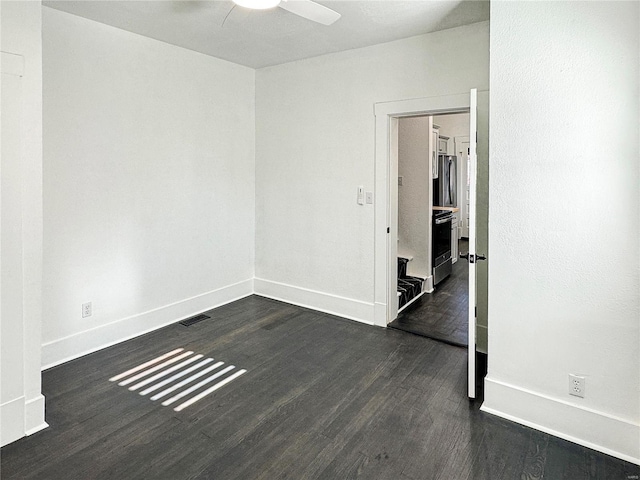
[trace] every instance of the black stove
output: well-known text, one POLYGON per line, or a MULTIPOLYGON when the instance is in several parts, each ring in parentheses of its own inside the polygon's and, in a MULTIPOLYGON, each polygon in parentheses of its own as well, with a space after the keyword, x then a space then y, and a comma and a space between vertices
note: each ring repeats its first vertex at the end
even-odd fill
POLYGON ((448 217, 453 216, 452 212, 448 210, 434 210, 433 213, 433 218, 434 220, 438 219, 442 219, 448 217))
POLYGON ((451 246, 451 222, 454 216, 450 210, 433 210, 432 245, 432 255, 433 269, 434 285, 445 279, 452 271, 451 246))

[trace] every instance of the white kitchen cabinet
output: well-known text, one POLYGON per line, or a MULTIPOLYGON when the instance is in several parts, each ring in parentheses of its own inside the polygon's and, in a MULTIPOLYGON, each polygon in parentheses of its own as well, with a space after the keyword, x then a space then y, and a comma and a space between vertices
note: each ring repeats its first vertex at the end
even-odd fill
POLYGON ((438 178, 438 156, 439 134, 439 127, 435 126, 432 130, 432 139, 431 146, 432 144, 432 149, 430 153, 432 162, 432 179, 438 178))
POLYGON ((441 135, 439 135, 438 142, 438 154, 447 155, 448 155, 450 150, 449 143, 449 137, 441 135))

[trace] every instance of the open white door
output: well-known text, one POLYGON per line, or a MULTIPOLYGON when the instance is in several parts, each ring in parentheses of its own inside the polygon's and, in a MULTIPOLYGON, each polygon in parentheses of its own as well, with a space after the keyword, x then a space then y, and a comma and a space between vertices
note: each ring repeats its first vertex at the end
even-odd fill
POLYGON ((477 160, 476 150, 477 144, 477 90, 473 88, 470 92, 470 105, 469 124, 470 122, 468 165, 469 185, 468 222, 469 239, 468 256, 469 280, 468 291, 468 398, 475 398, 476 394, 476 282, 476 194, 477 160))

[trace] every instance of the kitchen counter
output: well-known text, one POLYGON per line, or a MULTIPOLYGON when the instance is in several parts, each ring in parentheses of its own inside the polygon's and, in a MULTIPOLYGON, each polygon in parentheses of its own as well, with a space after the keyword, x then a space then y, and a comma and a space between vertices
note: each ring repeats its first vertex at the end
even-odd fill
POLYGON ((455 212, 459 212, 460 209, 457 207, 446 207, 438 206, 434 206, 432 207, 433 211, 449 211, 455 213, 455 212))

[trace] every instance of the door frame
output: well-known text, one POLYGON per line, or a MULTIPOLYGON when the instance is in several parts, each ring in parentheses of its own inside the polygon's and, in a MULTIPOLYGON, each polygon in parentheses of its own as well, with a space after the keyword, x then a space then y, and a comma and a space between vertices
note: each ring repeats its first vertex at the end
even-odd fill
POLYGON ((17 229, 18 234, 12 235, 13 241, 3 243, 2 271, 13 280, 10 291, 0 292, 0 300, 4 304, 13 304, 13 318, 2 317, 3 336, 2 341, 5 347, 10 342, 12 349, 0 348, 3 359, 12 358, 12 376, 2 379, 11 386, 9 396, 0 401, 0 422, 3 426, 0 441, 1 446, 48 427, 45 418, 45 399, 41 392, 41 353, 42 243, 42 154, 41 105, 24 100, 35 90, 39 90, 37 98, 41 99, 41 83, 35 69, 35 62, 29 63, 29 58, 20 53, 0 51, 0 81, 3 95, 7 94, 18 111, 13 114, 7 114, 12 110, 3 105, 3 113, 0 117, 0 143, 10 134, 7 125, 17 130, 19 145, 16 152, 3 157, 0 169, 0 183, 8 183, 14 188, 2 190, 4 215, 9 214, 9 218, 3 217, 2 221, 9 220, 9 229, 17 229), (18 256, 8 270, 4 257, 18 256), (32 135, 35 141, 26 143, 27 134, 32 135))
MULTIPOLYGON (((466 188, 466 181, 468 181, 468 153, 466 159, 464 162, 464 168, 458 168, 458 176, 459 194, 458 198, 463 200, 462 204, 466 204, 467 196, 468 192, 466 188)), ((460 219, 464 220, 464 227, 460 228, 458 239, 462 237, 468 238, 468 225, 466 213, 468 213, 468 208, 466 206, 460 209, 461 218, 458 220, 460 225, 460 219), (465 228, 466 228, 467 233, 466 237, 463 233, 465 228)), ((468 135, 454 136, 454 152, 459 158, 459 150, 458 146, 461 144, 468 143, 470 139, 468 135)))
POLYGON ((374 260, 374 325, 385 327, 397 316, 397 248, 398 226, 398 194, 397 190, 398 154, 397 143, 398 119, 404 117, 423 116, 460 113, 469 113, 471 108, 469 92, 461 94, 376 103, 374 108, 375 118, 375 177, 374 260))

